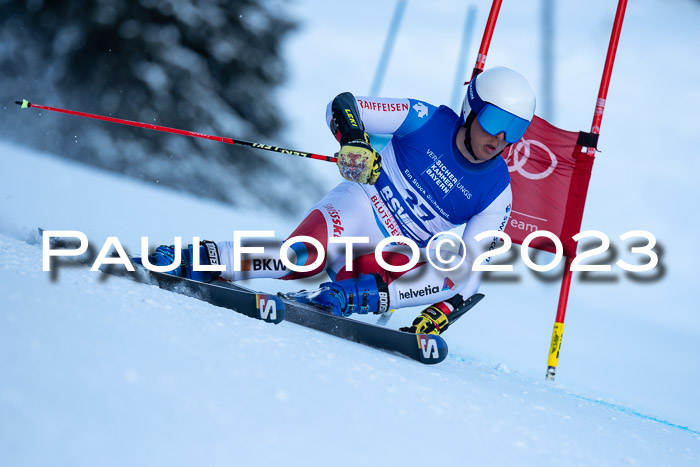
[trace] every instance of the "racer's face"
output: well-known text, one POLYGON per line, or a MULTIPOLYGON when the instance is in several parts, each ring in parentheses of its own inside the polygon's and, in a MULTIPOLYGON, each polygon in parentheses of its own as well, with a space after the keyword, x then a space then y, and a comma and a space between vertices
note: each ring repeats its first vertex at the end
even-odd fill
POLYGON ((474 119, 470 127, 471 146, 475 157, 480 161, 485 161, 490 159, 504 150, 508 143, 505 139, 505 133, 501 132, 495 135, 495 136, 488 133, 482 128, 477 119, 474 119))

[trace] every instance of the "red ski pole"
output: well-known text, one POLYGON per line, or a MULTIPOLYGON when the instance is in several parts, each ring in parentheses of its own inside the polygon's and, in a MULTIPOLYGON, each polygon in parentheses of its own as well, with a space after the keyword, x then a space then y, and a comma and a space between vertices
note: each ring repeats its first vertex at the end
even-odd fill
POLYGON ((64 113, 71 115, 105 121, 125 125, 148 129, 158 131, 217 141, 233 145, 241 145, 263 150, 284 154, 303 157, 335 163, 338 159, 335 157, 312 153, 287 149, 275 146, 218 136, 211 135, 185 130, 178 129, 157 125, 127 120, 111 117, 52 107, 34 104, 25 99, 21 101, 14 101, 23 108, 35 108, 50 111, 64 113))

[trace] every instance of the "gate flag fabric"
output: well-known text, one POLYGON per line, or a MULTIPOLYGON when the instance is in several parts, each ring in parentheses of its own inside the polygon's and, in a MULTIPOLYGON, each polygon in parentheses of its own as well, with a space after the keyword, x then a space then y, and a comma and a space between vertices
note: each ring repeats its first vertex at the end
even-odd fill
MULTIPOLYGON (((532 123, 521 140, 507 148, 502 154, 507 163, 510 174, 513 193, 513 201, 511 215, 505 230, 514 243, 521 244, 527 235, 538 230, 546 230, 555 234, 562 242, 564 249, 564 256, 572 257, 576 256, 576 243, 572 238, 580 229, 587 191, 593 165, 594 157, 587 154, 578 143, 579 133, 562 130, 535 115, 532 123)), ((555 252, 554 244, 548 239, 539 237, 530 243, 531 247, 550 252, 555 252)))

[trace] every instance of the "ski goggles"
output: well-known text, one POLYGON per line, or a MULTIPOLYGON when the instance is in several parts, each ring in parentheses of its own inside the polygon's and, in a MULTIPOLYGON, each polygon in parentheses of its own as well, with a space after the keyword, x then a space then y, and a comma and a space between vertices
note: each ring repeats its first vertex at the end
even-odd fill
POLYGON ((488 133, 494 136, 502 132, 505 132, 505 140, 509 143, 515 143, 521 139, 529 126, 530 122, 487 102, 477 114, 477 119, 482 128, 488 133))
POLYGON ((481 99, 471 84, 467 93, 469 106, 476 113, 476 118, 483 129, 488 133, 494 136, 504 131, 506 141, 511 144, 520 140, 523 136, 530 124, 530 121, 517 116, 481 99))

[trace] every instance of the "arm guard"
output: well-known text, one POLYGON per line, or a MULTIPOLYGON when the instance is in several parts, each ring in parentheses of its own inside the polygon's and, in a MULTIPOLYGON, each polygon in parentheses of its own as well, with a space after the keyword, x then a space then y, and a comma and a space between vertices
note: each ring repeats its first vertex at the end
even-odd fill
POLYGON ((365 135, 364 126, 361 120, 356 101, 353 95, 349 92, 344 92, 335 97, 331 105, 332 118, 330 124, 331 130, 338 141, 340 142, 341 146, 353 140, 365 140, 365 135))

